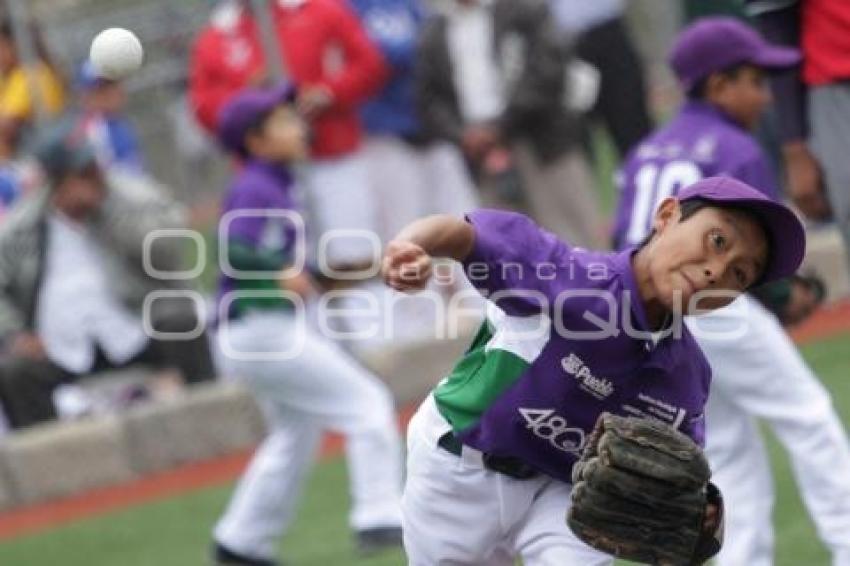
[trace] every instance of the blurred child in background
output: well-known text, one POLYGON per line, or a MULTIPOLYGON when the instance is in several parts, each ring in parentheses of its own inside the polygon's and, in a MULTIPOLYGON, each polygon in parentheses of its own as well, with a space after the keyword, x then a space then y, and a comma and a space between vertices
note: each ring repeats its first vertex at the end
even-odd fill
POLYGON ((126 92, 122 82, 107 79, 99 76, 91 62, 87 60, 80 67, 77 78, 77 87, 79 91, 82 110, 81 120, 83 129, 90 144, 94 147, 99 164, 105 169, 120 168, 126 172, 143 172, 144 162, 135 128, 126 116, 125 111, 127 100, 126 92))
POLYGON ((214 561, 219 565, 273 566, 278 539, 293 520, 303 481, 314 459, 323 430, 330 429, 345 435, 352 500, 349 521, 363 553, 401 544, 400 496, 402 479, 402 450, 391 393, 385 385, 335 344, 304 325, 304 302, 318 297, 310 277, 298 265, 299 250, 305 245, 303 229, 299 232, 291 166, 308 158, 307 125, 296 109, 296 93, 289 85, 268 89, 246 89, 223 107, 219 123, 219 141, 243 164, 223 200, 219 239, 227 261, 220 280, 218 341, 223 374, 236 377, 255 395, 266 417, 269 432, 242 477, 223 517, 215 527, 214 561))
POLYGON ((13 121, 19 124, 28 123, 33 117, 35 106, 48 117, 58 116, 65 108, 65 90, 61 76, 52 61, 37 29, 33 29, 33 35, 37 57, 37 62, 29 68, 25 69, 16 45, 12 26, 9 21, 2 21, 0 25, 0 119, 13 121))

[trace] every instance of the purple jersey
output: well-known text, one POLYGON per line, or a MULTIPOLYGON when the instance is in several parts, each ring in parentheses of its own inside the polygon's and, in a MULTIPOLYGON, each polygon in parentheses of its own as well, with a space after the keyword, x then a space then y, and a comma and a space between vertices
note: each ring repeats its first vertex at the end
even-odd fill
POLYGON ((280 291, 277 278, 280 271, 293 261, 296 243, 300 235, 292 216, 297 216, 294 209, 292 193, 293 178, 285 167, 258 161, 250 161, 240 170, 224 198, 222 206, 222 219, 219 225, 220 257, 225 256, 231 269, 243 272, 254 272, 241 277, 232 277, 233 273, 222 273, 219 284, 219 303, 229 292, 247 291, 228 302, 226 315, 230 317, 237 315, 249 308, 289 308, 289 303, 281 298, 256 298, 258 291, 270 294, 280 291))
POLYGON ((468 218, 475 230, 475 247, 464 263, 469 281, 490 299, 487 319, 470 349, 433 394, 439 409, 463 443, 491 454, 516 457, 545 474, 569 483, 572 465, 576 461, 600 413, 655 417, 672 425, 702 444, 704 427, 703 412, 710 384, 710 368, 688 330, 676 319, 662 335, 650 333, 630 262, 634 249, 618 253, 599 253, 571 247, 518 213, 482 210, 471 213, 468 218))
POLYGON ((618 248, 640 243, 649 232, 654 212, 661 201, 704 177, 715 176, 730 176, 746 183, 774 198, 778 195, 777 183, 761 148, 750 134, 715 107, 703 102, 689 101, 672 121, 643 140, 630 154, 620 172, 618 179, 621 191, 614 229, 614 241, 618 248))

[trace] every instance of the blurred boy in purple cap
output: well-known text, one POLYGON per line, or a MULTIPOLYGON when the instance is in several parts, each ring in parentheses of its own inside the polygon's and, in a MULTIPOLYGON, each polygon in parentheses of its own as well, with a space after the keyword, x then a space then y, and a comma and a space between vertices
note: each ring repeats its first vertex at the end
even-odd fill
POLYGON ((317 293, 303 271, 304 231, 292 194, 294 181, 290 166, 308 156, 307 126, 294 108, 294 90, 284 84, 274 89, 247 89, 226 104, 219 116, 218 134, 222 144, 244 162, 224 199, 219 234, 222 275, 220 281, 218 342, 223 373, 239 378, 255 395, 265 414, 269 432, 244 474, 225 513, 215 528, 214 558, 219 565, 276 565, 277 541, 293 519, 302 484, 325 428, 345 434, 352 496, 350 523, 362 552, 400 545, 401 446, 391 394, 384 384, 331 341, 310 330, 304 323, 304 302, 317 293))
MULTIPOLYGON (((465 218, 431 216, 407 226, 387 248, 383 264, 385 281, 402 292, 421 289, 430 278, 432 257, 447 257, 463 263, 470 282, 489 300, 487 318, 467 353, 420 407, 408 430, 408 472, 402 506, 405 548, 412 566, 443 564, 513 565, 519 557, 526 566, 565 564, 597 566, 613 564, 613 558, 584 544, 569 529, 564 518, 570 504, 571 472, 598 417, 602 412, 659 419, 702 444, 704 433, 703 413, 710 382, 710 369, 689 331, 682 326, 682 314, 721 308, 754 284, 786 276, 798 268, 805 249, 803 228, 791 211, 740 181, 720 177, 701 180, 678 196, 664 199, 652 220, 652 235, 637 246, 618 253, 593 252, 562 242, 520 214, 489 210, 474 211, 465 218)), ((705 520, 701 530, 704 540, 713 540, 723 521, 705 520)), ((707 517, 718 502, 709 499, 707 517)))
MULTIPOLYGON (((836 565, 850 565, 850 450, 844 429, 827 393, 800 356, 777 317, 750 295, 743 295, 734 305, 688 322, 713 370, 713 387, 707 410, 706 454, 712 466, 715 480, 728 502, 726 542, 716 561, 719 566, 766 565, 773 563, 772 505, 773 493, 769 462, 755 419, 765 418, 791 455, 802 497, 825 543, 832 549, 836 565)), ((620 174, 622 190, 615 230, 615 242, 622 248, 643 241, 653 229, 655 209, 666 199, 705 176, 722 175, 744 181, 775 200, 779 195, 777 183, 761 148, 750 133, 771 101, 765 75, 786 69, 800 62, 797 50, 770 45, 753 30, 732 18, 706 18, 684 30, 674 44, 669 61, 688 99, 676 117, 639 144, 626 161, 620 174)), ((775 283, 774 293, 790 298, 801 289, 800 279, 775 283)), ((778 313, 783 317, 794 304, 791 300, 778 313)), ((785 247, 773 248, 778 255, 793 253, 785 247)))

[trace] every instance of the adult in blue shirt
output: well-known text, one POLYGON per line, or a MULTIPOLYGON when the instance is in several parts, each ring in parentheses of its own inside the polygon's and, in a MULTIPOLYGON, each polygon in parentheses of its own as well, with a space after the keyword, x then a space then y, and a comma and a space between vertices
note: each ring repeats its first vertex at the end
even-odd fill
POLYGON ((416 218, 433 213, 463 213, 475 207, 477 199, 472 181, 460 152, 455 146, 426 135, 421 126, 416 107, 414 70, 420 31, 427 14, 420 0, 349 0, 370 36, 378 46, 391 68, 391 77, 382 91, 362 107, 361 115, 367 135, 365 149, 370 169, 373 192, 379 206, 381 239, 387 242, 404 226, 416 218))

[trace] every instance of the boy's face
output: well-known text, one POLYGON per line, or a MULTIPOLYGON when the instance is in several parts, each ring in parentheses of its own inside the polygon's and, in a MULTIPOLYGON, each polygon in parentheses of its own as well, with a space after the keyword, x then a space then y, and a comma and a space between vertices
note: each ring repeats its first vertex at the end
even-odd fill
POLYGON ((701 209, 682 222, 679 201, 670 197, 662 203, 654 221, 656 235, 648 245, 649 257, 648 274, 655 298, 669 310, 677 310, 679 304, 684 314, 696 314, 701 311, 717 309, 727 305, 760 278, 768 258, 768 241, 763 229, 754 217, 743 211, 722 209, 710 206, 701 209))
POLYGON ((88 109, 108 115, 115 115, 120 114, 124 110, 126 103, 126 93, 122 84, 118 82, 110 81, 103 81, 90 90, 84 98, 85 103, 88 109))
POLYGON ((732 76, 716 73, 709 77, 706 95, 707 100, 720 108, 737 122, 746 128, 751 130, 756 127, 761 116, 772 100, 765 73, 762 69, 748 65, 743 67, 732 76))
POLYGON ((52 194, 52 205, 71 219, 82 222, 93 215, 101 206, 106 196, 106 190, 100 170, 94 163, 81 171, 67 173, 62 179, 57 182, 52 194))
POLYGON ((258 131, 248 134, 246 141, 247 148, 253 156, 269 161, 283 163, 302 160, 307 158, 309 149, 307 138, 307 127, 304 121, 290 105, 279 105, 266 118, 258 131))

